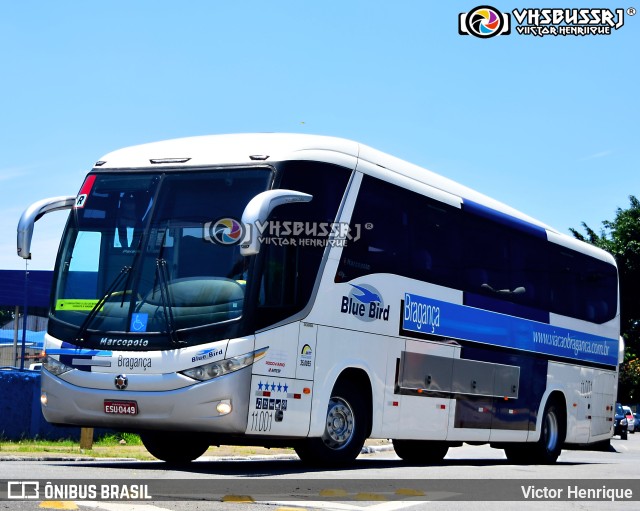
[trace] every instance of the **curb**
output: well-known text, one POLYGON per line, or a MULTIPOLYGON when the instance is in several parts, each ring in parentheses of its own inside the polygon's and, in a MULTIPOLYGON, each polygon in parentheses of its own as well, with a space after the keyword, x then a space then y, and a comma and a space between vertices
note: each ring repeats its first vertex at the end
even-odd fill
POLYGON ((107 460, 112 461, 141 461, 134 458, 104 458, 85 456, 4 456, 0 458, 0 462, 19 461, 68 461, 82 462, 93 461, 103 461, 107 460))
POLYGON ((361 452, 361 454, 370 454, 378 452, 392 451, 394 450, 393 445, 389 444, 388 445, 374 446, 363 446, 363 448, 361 452))
MULTIPOLYGON (((63 462, 87 462, 98 461, 102 462, 106 461, 123 462, 148 461, 154 460, 139 460, 135 458, 115 458, 101 457, 79 456, 0 456, 0 462, 21 461, 34 461, 41 462, 46 461, 63 462)), ((277 454, 273 455, 226 456, 204 456, 198 459, 201 461, 255 461, 278 460, 299 460, 298 456, 294 454, 277 454)), ((383 445, 381 446, 363 446, 360 454, 370 454, 387 451, 393 451, 393 445, 383 445)))

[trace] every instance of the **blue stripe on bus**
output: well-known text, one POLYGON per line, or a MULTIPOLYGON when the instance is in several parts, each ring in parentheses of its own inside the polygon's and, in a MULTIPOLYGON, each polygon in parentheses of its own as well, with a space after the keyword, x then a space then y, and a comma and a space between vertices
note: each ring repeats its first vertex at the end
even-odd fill
POLYGON ((405 293, 402 315, 402 328, 406 331, 472 341, 508 348, 570 359, 578 361, 585 361, 612 366, 617 366, 619 340, 590 334, 462 305, 454 304, 416 295, 405 293))
POLYGON ((49 355, 63 355, 86 356, 112 356, 112 351, 100 350, 96 350, 77 348, 72 349, 46 349, 46 353, 49 355))
POLYGON ((498 211, 485 206, 470 200, 463 199, 463 210, 465 211, 526 233, 535 237, 547 240, 546 230, 543 228, 525 221, 498 211))
POLYGON ((548 324, 550 320, 550 313, 547 311, 491 297, 468 292, 464 291, 464 305, 476 308, 493 311, 495 312, 527 319, 548 324))

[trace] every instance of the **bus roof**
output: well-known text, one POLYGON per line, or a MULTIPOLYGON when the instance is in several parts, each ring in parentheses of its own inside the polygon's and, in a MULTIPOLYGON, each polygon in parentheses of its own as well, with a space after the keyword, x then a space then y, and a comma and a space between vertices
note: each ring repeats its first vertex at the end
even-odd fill
POLYGON ((178 165, 188 167, 214 165, 255 163, 255 156, 267 156, 269 161, 280 161, 294 158, 293 154, 301 151, 320 150, 341 153, 357 157, 360 144, 349 140, 334 137, 300 134, 268 133, 250 134, 237 134, 211 135, 175 139, 133 146, 117 150, 102 157, 100 168, 148 168, 153 165, 152 160, 183 160, 189 158, 186 162, 176 161, 178 165))
POLYGON ((166 166, 173 169, 223 165, 255 164, 260 161, 270 162, 309 158, 312 153, 319 151, 329 154, 366 161, 374 164, 375 170, 366 172, 382 178, 398 174, 437 189, 460 199, 475 202, 492 210, 553 233, 553 241, 615 264, 611 255, 593 246, 579 241, 503 203, 434 172, 354 141, 336 137, 305 134, 279 133, 247 133, 200 136, 174 139, 133 146, 117 150, 104 155, 93 170, 112 169, 148 169, 157 166, 159 171, 166 166))

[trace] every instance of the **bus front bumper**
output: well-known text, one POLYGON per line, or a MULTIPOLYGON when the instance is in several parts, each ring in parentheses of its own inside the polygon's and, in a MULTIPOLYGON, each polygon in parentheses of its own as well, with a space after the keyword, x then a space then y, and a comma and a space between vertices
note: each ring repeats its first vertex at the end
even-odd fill
POLYGON ((70 384, 43 369, 41 379, 41 390, 42 412, 47 421, 54 424, 112 428, 135 431, 149 429, 153 430, 234 433, 244 433, 246 429, 251 379, 251 366, 211 380, 178 389, 158 391, 139 391, 117 390, 91 389, 70 384), (117 406, 104 406, 113 402, 118 403, 135 402, 135 407, 120 406, 121 413, 107 413, 105 409, 118 410, 117 406), (222 415, 218 410, 220 402, 230 403, 232 410, 222 415), (135 414, 127 413, 134 410, 135 414))

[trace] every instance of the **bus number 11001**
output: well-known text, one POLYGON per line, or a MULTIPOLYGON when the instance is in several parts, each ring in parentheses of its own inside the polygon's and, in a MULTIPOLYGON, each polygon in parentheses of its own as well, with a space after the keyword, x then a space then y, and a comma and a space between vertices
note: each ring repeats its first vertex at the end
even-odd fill
POLYGON ((251 430, 261 432, 266 431, 270 431, 272 426, 273 420, 273 413, 274 412, 270 411, 261 410, 252 412, 251 416, 252 416, 251 430))

